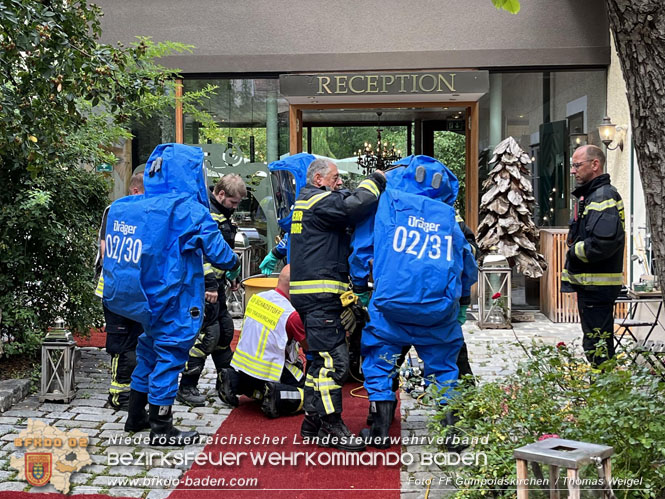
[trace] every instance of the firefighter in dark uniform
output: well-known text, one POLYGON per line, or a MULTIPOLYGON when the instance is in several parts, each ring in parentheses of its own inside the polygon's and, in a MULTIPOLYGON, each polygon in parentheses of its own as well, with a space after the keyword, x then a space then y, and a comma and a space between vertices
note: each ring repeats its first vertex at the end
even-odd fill
POLYGON ((591 144, 576 149, 572 157, 571 174, 575 175, 577 188, 572 193, 578 200, 571 219, 568 237, 568 250, 564 269, 562 273, 562 291, 577 292, 578 307, 583 333, 583 347, 587 358, 592 365, 598 365, 615 354, 613 308, 623 282, 623 265, 625 237, 623 200, 615 188, 611 185, 609 174, 603 173, 605 156, 601 149, 591 144), (602 339, 606 345, 606 351, 596 349, 602 339))
POLYGON ((291 230, 291 276, 290 291, 291 301, 303 320, 308 346, 308 365, 305 387, 305 416, 301 429, 302 437, 320 437, 319 444, 345 450, 360 451, 366 448, 360 438, 351 434, 342 420, 342 394, 341 387, 349 366, 349 359, 345 329, 339 317, 343 310, 340 296, 349 289, 348 259, 350 251, 349 228, 376 210, 379 197, 385 186, 384 172, 374 172, 352 192, 339 190, 342 184, 336 165, 328 160, 318 158, 307 168, 307 183, 300 192, 293 211, 291 230))
MULTIPOLYGON (((230 347, 234 334, 233 320, 228 312, 225 293, 226 277, 233 281, 237 276, 216 268, 204 261, 205 284, 206 288, 205 293, 206 298, 203 327, 190 351, 190 355, 181 379, 176 400, 190 406, 205 406, 205 396, 200 393, 197 386, 207 355, 211 354, 218 376, 222 369, 229 367, 233 353, 230 347)), ((234 248, 237 226, 232 223, 231 216, 247 193, 245 183, 238 174, 227 174, 219 180, 209 194, 210 209, 212 217, 216 222, 225 240, 230 247, 234 248)), ((217 387, 221 384, 218 377, 217 387)))

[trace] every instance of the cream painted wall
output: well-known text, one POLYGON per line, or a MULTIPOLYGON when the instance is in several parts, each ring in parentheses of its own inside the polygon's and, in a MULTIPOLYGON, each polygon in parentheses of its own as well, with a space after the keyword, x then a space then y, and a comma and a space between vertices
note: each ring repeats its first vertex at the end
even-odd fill
MULTIPOLYGON (((606 171, 610 174, 613 184, 617 189, 624 200, 626 219, 626 253, 630 258, 630 241, 635 235, 634 227, 644 226, 645 222, 645 216, 642 190, 638 174, 635 178, 633 192, 631 194, 631 161, 632 139, 629 128, 630 122, 630 116, 625 83, 617 54, 614 48, 614 43, 612 38, 611 64, 608 69, 607 94, 607 114, 616 125, 625 129, 616 133, 616 138, 624 138, 623 152, 619 149, 606 151, 607 157, 606 171), (633 210, 633 223, 630 218, 631 206, 633 210)), ((639 278, 639 272, 635 266, 634 273, 639 278)), ((595 130, 597 138, 597 125, 595 130)), ((612 148, 617 144, 611 144, 612 148)))
MULTIPOLYGON (((618 131, 616 137, 624 136, 624 145, 623 152, 619 149, 607 151, 607 171, 611 176, 613 185, 617 188, 623 199, 625 204, 630 203, 630 157, 631 153, 630 142, 630 132, 625 130, 630 126, 630 116, 625 83, 622 73, 617 53, 614 49, 614 44, 612 39, 611 63, 608 69, 607 94, 607 114, 616 125, 622 127, 625 131, 618 131)), ((590 129, 595 131, 597 139, 597 124, 590 123, 590 129)))
POLYGON ((103 41, 131 43, 138 36, 150 36, 156 41, 177 41, 194 45, 193 53, 166 58, 159 62, 179 68, 185 73, 319 72, 336 71, 535 66, 577 66, 606 64, 609 57, 606 14, 602 0, 530 0, 524 3, 518 16, 499 11, 487 0, 363 0, 338 0, 333 2, 250 0, 232 2, 215 0, 142 0, 97 0, 105 14, 102 19, 103 41))

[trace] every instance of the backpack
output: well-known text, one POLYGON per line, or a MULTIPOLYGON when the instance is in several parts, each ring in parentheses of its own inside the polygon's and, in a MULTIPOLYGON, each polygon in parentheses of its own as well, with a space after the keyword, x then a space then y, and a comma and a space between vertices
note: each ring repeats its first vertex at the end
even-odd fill
POLYGON ((388 319, 399 323, 429 326, 448 320, 457 312, 457 303, 461 295, 461 277, 463 266, 463 248, 466 242, 456 221, 454 209, 440 200, 388 188, 380 199, 374 227, 374 304, 388 319))

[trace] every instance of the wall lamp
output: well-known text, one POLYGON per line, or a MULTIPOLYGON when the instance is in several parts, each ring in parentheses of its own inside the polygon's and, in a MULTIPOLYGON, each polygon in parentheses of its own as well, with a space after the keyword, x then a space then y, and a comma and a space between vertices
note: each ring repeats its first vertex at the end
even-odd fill
POLYGON ((598 128, 601 140, 606 146, 608 150, 615 150, 618 148, 623 151, 625 131, 627 127, 623 126, 617 126, 611 122, 611 117, 605 116, 598 128), (616 142, 615 147, 610 147, 611 142, 616 142), (615 138, 616 132, 620 132, 619 136, 615 138))

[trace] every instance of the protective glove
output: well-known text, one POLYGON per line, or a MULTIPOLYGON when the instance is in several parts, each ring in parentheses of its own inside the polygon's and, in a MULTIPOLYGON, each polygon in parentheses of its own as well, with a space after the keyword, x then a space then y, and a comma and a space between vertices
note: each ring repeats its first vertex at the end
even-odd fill
POLYGON ((236 269, 228 270, 227 270, 226 274, 227 280, 231 281, 235 280, 240 274, 241 270, 241 266, 239 264, 236 269))
POLYGON ((370 294, 369 290, 361 293, 355 293, 358 298, 358 301, 365 307, 367 307, 369 303, 370 299, 370 294))
POLYGON ((462 325, 466 322, 467 318, 467 313, 468 305, 461 305, 458 313, 457 320, 460 325, 462 325))
POLYGON ((259 267, 262 273, 267 276, 270 276, 273 272, 279 260, 274 254, 270 251, 266 256, 261 263, 259 267))
POLYGON ((340 315, 341 323, 344 328, 346 332, 352 332, 355 330, 357 322, 356 323, 356 318, 351 306, 344 308, 340 315))

